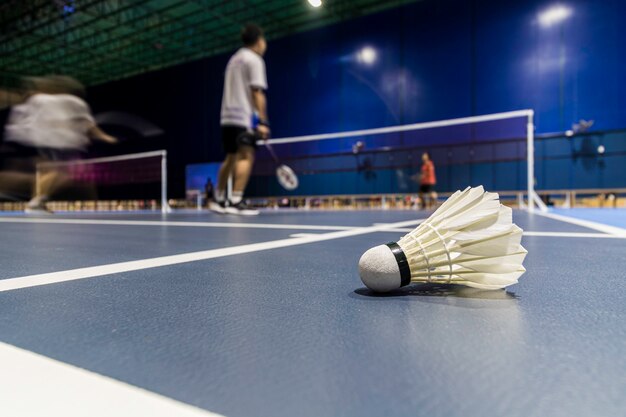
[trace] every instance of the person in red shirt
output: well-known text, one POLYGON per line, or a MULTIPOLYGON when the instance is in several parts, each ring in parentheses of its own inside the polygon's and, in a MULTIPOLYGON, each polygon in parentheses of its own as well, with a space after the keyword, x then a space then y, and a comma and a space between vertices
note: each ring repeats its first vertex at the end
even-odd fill
POLYGON ((437 194, 434 189, 436 182, 435 167, 428 152, 424 152, 422 155, 422 159, 423 163, 421 167, 420 182, 420 188, 419 193, 422 204, 422 208, 429 209, 435 206, 437 202, 437 194))

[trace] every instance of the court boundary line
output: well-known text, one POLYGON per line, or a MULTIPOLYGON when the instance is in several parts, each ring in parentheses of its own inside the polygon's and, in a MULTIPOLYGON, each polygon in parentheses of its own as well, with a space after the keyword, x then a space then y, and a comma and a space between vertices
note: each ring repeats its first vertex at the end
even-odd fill
MULTIPOLYGON (((99 225, 141 226, 163 226, 186 227, 236 228, 276 229, 295 230, 327 230, 332 231, 351 230, 364 226, 348 226, 314 225, 280 224, 267 223, 215 222, 164 221, 123 220, 73 219, 57 219, 0 217, 0 223, 55 224, 99 225)), ((426 219, 417 219, 421 221, 426 219)))
POLYGON ((3 372, 0 378, 0 389, 2 400, 2 409, 6 415, 18 416, 33 415, 44 415, 52 417, 82 417, 86 415, 93 417, 101 417, 131 415, 142 415, 156 417, 225 417, 215 413, 123 381, 33 352, 4 342, 0 342, 0 362, 3 372))
POLYGON ((172 255, 86 267, 5 279, 0 280, 0 292, 10 291, 20 289, 97 277, 102 276, 166 266, 236 255, 307 244, 373 233, 395 228, 414 225, 423 221, 421 218, 402 222, 355 228, 348 230, 344 230, 295 238, 287 238, 250 244, 172 255))
POLYGON ((606 233, 592 233, 570 232, 553 232, 531 231, 524 231, 522 236, 537 237, 548 237, 571 238, 597 238, 620 239, 626 239, 626 235, 614 235, 606 233))
MULTIPOLYGON (((523 236, 534 237, 549 237, 572 238, 597 238, 620 239, 626 239, 626 235, 614 235, 606 233, 593 233, 571 232, 561 232, 539 231, 523 231, 523 236)), ((406 233, 411 231, 414 229, 403 229, 400 228, 396 229, 388 229, 384 232, 393 232, 406 233)))
MULTIPOLYGON (((0 223, 45 224, 61 224, 131 226, 196 227, 203 228, 241 228, 275 230, 285 230, 336 231, 360 229, 365 226, 314 225, 308 224, 303 225, 293 224, 268 223, 212 222, 170 221, 85 219, 8 218, 0 218, 0 223)), ((554 214, 546 217, 603 232, 602 234, 594 233, 568 232, 528 231, 524 231, 524 236, 558 237, 569 238, 626 238, 626 230, 585 220, 575 219, 571 220, 566 216, 554 214), (593 226, 588 223, 593 223, 593 226)), ((372 226, 383 227, 379 232, 388 232, 407 233, 414 229, 400 228, 384 223, 376 223, 372 226)), ((295 233, 292 237, 304 237, 307 233, 295 233)), ((427 219, 416 219, 415 222, 421 222, 427 219)), ((545 212, 536 214, 545 216, 545 212)))
POLYGON ((579 219, 554 213, 548 213, 537 211, 533 213, 544 217, 584 227, 590 229, 595 230, 611 235, 619 237, 626 237, 626 229, 621 228, 587 220, 579 219))

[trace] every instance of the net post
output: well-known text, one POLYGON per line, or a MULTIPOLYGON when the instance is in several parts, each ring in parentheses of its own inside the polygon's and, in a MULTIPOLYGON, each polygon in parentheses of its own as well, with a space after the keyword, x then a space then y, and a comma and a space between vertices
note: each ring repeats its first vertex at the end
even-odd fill
POLYGON ((530 109, 528 113, 527 132, 527 189, 528 211, 532 213, 534 210, 534 138, 534 125, 533 121, 534 111, 530 109))
POLYGON ((535 203, 542 212, 547 212, 548 208, 536 192, 534 186, 534 124, 533 120, 534 116, 534 110, 530 109, 528 111, 527 138, 527 177, 528 185, 527 183, 528 191, 528 211, 532 213, 535 209, 535 203))
POLYGON ((565 200, 561 208, 567 208, 567 209, 571 208, 571 193, 568 191, 566 191, 565 194, 565 200))
POLYGON ((161 175, 162 179, 161 184, 161 209, 162 213, 166 213, 170 212, 167 199, 167 151, 163 150, 161 156, 161 175))

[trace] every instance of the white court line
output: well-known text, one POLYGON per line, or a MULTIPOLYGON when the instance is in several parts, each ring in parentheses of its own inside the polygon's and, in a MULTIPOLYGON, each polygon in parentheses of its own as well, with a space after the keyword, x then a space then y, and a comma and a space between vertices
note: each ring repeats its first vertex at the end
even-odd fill
POLYGON ((257 243, 189 253, 116 263, 91 267, 26 276, 0 280, 0 292, 70 281, 132 271, 216 258, 293 246, 343 238, 378 232, 391 228, 413 225, 423 221, 419 219, 377 226, 364 227, 296 238, 289 238, 257 243))
POLYGON ((620 237, 626 237, 626 229, 621 228, 591 221, 587 220, 578 219, 553 213, 546 213, 538 211, 535 211, 534 214, 561 221, 580 226, 595 230, 612 235, 620 237))
MULTIPOLYGON (((625 239, 626 235, 614 235, 603 233, 588 233, 566 232, 553 232, 531 231, 523 231, 523 236, 546 237, 576 238, 600 238, 621 239, 625 239)), ((394 228, 392 229, 385 229, 384 232, 389 232, 408 233, 414 229, 408 228, 394 228)))
POLYGON ((529 231, 524 231, 523 234, 525 236, 548 237, 573 238, 598 238, 621 239, 626 239, 626 235, 622 236, 603 233, 587 233, 565 232, 551 232, 529 231))
POLYGON ((58 417, 109 417, 113 416, 180 417, 224 417, 219 415, 108 377, 19 348, 0 342, 0 407, 3 416, 20 417, 35 416, 58 417))
POLYGON ((0 223, 30 223, 53 224, 104 225, 149 226, 200 227, 225 228, 245 228, 268 229, 305 230, 328 230, 332 231, 339 230, 352 230, 359 227, 349 226, 309 225, 285 224, 242 223, 196 222, 170 221, 145 221, 123 220, 72 219, 56 219, 0 217, 0 223))

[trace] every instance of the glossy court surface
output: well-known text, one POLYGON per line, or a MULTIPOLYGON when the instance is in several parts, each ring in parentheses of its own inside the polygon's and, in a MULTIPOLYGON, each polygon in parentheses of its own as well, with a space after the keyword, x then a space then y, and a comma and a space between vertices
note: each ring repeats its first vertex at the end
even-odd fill
POLYGON ((0 363, 5 371, 0 378, 0 409, 17 412, 61 410, 66 415, 222 415, 230 417, 283 416, 621 416, 626 408, 626 301, 626 229, 555 215, 514 212, 514 221, 527 232, 522 242, 529 252, 520 283, 504 291, 491 292, 446 285, 414 286, 380 297, 363 288, 356 267, 360 255, 371 246, 398 239, 429 213, 402 211, 316 212, 268 211, 255 218, 219 216, 204 212, 177 212, 163 216, 152 213, 83 213, 36 217, 0 215, 0 363))

